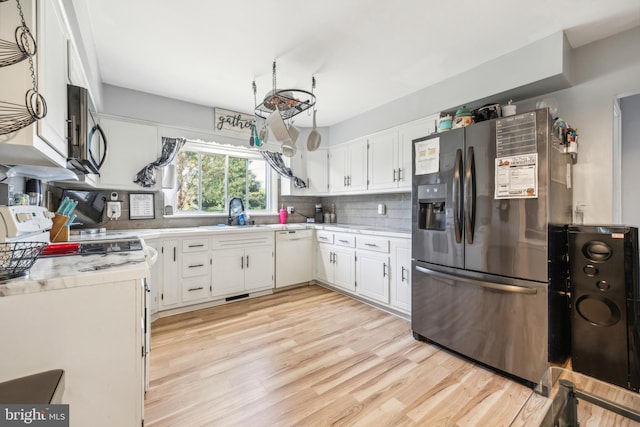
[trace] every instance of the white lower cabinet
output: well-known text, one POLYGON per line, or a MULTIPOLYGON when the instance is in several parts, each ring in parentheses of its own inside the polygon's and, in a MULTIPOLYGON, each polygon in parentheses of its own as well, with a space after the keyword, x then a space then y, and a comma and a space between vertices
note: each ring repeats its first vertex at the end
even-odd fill
POLYGON ((322 230, 316 231, 316 240, 318 245, 316 251, 316 278, 321 281, 337 286, 349 292, 355 292, 355 251, 353 248, 355 245, 355 238, 353 234, 341 233, 335 233, 322 230))
POLYGON ((181 278, 180 288, 181 294, 181 304, 187 304, 191 303, 202 302, 208 299, 211 291, 211 258, 209 250, 209 238, 198 237, 196 238, 185 238, 181 240, 179 258, 180 256, 181 278))
POLYGON ((390 300, 390 291, 389 287, 391 270, 390 265, 390 247, 389 238, 367 235, 357 235, 356 240, 356 273, 357 293, 362 296, 384 304, 389 304, 390 300))
POLYGON ((212 282, 212 296, 216 297, 219 296, 231 295, 244 293, 244 259, 245 251, 242 247, 238 249, 222 249, 212 251, 212 271, 215 278, 212 282))
POLYGON ((231 297, 253 292, 272 289, 274 285, 274 231, 259 232, 232 234, 212 238, 212 281, 211 296, 216 297, 231 297))
POLYGON ((162 277, 158 287, 160 291, 160 308, 164 309, 173 307, 178 305, 180 301, 179 283, 178 244, 178 239, 162 240, 161 247, 158 258, 158 267, 162 273, 162 277))
POLYGON ((162 242, 158 239, 144 239, 146 245, 154 249, 159 253, 155 264, 150 269, 150 275, 148 283, 150 291, 149 305, 150 303, 149 312, 150 315, 154 315, 159 309, 159 302, 160 290, 162 279, 161 263, 162 263, 161 251, 162 242))
POLYGON ((391 289, 391 305, 399 310, 409 314, 411 311, 411 258, 410 239, 394 239, 392 242, 393 263, 391 289))
MULTIPOLYGON (((261 231, 209 234, 193 237, 181 236, 163 239, 149 239, 146 243, 158 250, 158 261, 151 268, 152 311, 182 309, 188 306, 238 297, 253 293, 271 290, 274 286, 275 266, 274 252, 275 232, 261 231), (153 295, 157 295, 157 309, 154 309, 153 295)), ((411 281, 410 238, 388 237, 367 234, 321 230, 315 230, 315 269, 314 279, 381 306, 387 307, 399 313, 409 315, 411 310, 411 281)))
MULTIPOLYGON (((90 426, 94 427, 139 426, 143 425, 144 391, 143 373, 145 345, 142 326, 144 322, 144 279, 123 279, 107 283, 8 296, 0 298, 0 323, 6 327, 0 328, 0 340, 3 344, 0 368, 0 382, 52 369, 62 368, 65 372, 63 403, 70 405, 70 427, 90 426), (7 327, 12 324, 20 327, 7 327)), ((10 421, 1 425, 30 425, 27 423, 10 421)))
POLYGON ((326 230, 316 230, 316 240, 315 279, 319 281, 355 294, 360 298, 389 308, 399 313, 409 315, 411 308, 410 249, 410 238, 388 237, 367 234, 335 232, 326 230))

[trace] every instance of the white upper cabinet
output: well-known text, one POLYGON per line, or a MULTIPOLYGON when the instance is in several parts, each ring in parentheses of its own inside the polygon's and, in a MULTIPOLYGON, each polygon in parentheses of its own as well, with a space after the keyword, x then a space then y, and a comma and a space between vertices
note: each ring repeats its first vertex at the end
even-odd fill
POLYGON ((105 133, 107 141, 107 154, 105 162, 100 171, 99 186, 103 188, 139 191, 151 191, 160 190, 162 179, 160 170, 156 170, 156 186, 149 188, 145 188, 135 183, 136 174, 148 164, 157 160, 161 153, 161 144, 156 127, 151 125, 112 118, 102 117, 100 123, 105 133))
POLYGON ((405 191, 411 191, 412 167, 412 152, 414 139, 429 135, 435 130, 435 124, 436 116, 431 116, 373 135, 369 137, 369 185, 368 190, 390 190, 395 189, 405 191))
POLYGON ((38 121, 38 135, 63 156, 67 158, 68 146, 66 137, 67 133, 67 43, 68 37, 61 11, 57 2, 53 1, 39 1, 38 6, 38 51, 37 55, 38 71, 38 90, 45 95, 48 109, 47 115, 43 119, 38 121))
MULTIPOLYGON (((33 58, 34 66, 34 74, 38 87, 38 92, 45 98, 48 112, 44 118, 14 133, 0 136, 0 156, 4 164, 24 164, 65 167, 67 155, 67 96, 66 92, 67 78, 67 49, 68 31, 58 1, 22 1, 21 3, 26 23, 34 35, 37 46, 37 52, 33 58)), ((33 86, 29 61, 26 59, 15 64, 0 68, 0 101, 13 103, 23 107, 26 114, 25 95, 33 86)), ((15 40, 14 30, 22 24, 14 2, 5 2, 0 9, 0 40, 15 40)))
POLYGON ((399 178, 399 172, 398 159, 401 155, 399 147, 397 130, 393 130, 374 135, 369 138, 368 166, 369 184, 368 189, 373 190, 393 189, 398 188, 399 178))
POLYGON ((318 195, 327 194, 329 190, 329 185, 328 176, 329 172, 328 165, 328 150, 325 148, 320 148, 315 151, 307 152, 306 157, 306 181, 308 188, 308 194, 313 195, 318 195))
POLYGON ((333 147, 330 150, 329 174, 330 180, 330 193, 356 192, 367 189, 367 138, 362 138, 333 147))
POLYGON ((398 186, 405 188, 410 192, 411 186, 413 168, 412 161, 413 140, 430 135, 436 130, 436 121, 439 115, 433 115, 421 119, 404 124, 398 128, 398 149, 397 166, 399 170, 398 175, 398 186))

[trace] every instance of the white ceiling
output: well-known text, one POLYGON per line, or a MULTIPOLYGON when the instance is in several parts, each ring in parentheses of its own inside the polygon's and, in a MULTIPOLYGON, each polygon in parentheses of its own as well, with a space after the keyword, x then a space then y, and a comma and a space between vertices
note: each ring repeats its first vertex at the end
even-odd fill
MULTIPOLYGON (((105 83, 204 105, 252 113, 254 104, 251 82, 255 79, 258 89, 258 104, 272 85, 272 61, 277 60, 277 87, 311 90, 311 76, 316 76, 318 126, 329 126, 426 87, 564 29, 573 48, 640 25, 640 0, 509 0, 440 2, 420 0, 320 0, 316 1, 284 0, 209 1, 205 0, 92 0, 86 2, 102 79, 105 83)), ((296 117, 300 125, 310 125, 307 113, 296 117)))

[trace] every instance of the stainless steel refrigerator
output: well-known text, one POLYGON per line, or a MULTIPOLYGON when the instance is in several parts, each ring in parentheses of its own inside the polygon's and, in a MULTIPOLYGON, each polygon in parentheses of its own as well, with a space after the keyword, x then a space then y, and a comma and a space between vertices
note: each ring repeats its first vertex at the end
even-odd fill
POLYGON ((547 108, 518 115, 486 121, 413 141, 412 226, 412 330, 416 338, 433 342, 496 369, 531 382, 538 382, 551 362, 562 363, 568 358, 570 348, 569 307, 566 225, 572 222, 572 161, 556 131, 547 108))

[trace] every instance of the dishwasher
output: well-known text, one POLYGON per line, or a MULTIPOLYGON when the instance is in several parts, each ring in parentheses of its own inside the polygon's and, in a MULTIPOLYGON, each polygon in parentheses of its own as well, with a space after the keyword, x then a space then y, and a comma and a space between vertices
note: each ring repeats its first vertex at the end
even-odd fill
POLYGON ((288 230, 277 231, 275 240, 276 250, 276 268, 275 287, 280 288, 311 281, 313 277, 313 229, 292 229, 288 230))

